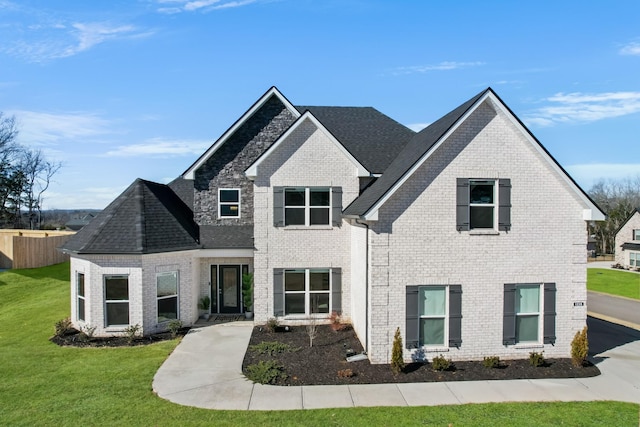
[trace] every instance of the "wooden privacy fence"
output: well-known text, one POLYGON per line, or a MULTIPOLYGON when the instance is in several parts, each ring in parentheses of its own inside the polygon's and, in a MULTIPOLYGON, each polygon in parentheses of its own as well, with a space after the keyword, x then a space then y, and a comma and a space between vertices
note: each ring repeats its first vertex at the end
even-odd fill
POLYGON ((42 267, 63 262, 68 260, 70 257, 57 250, 74 232, 62 231, 36 230, 0 230, 0 268, 13 268, 13 269, 42 267))

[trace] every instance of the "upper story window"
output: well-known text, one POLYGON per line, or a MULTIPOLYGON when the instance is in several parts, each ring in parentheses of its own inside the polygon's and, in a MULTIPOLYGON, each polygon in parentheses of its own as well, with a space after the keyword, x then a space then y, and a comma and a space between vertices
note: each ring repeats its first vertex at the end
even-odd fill
POLYGON ((511 184, 510 179, 483 179, 457 178, 456 207, 456 227, 458 231, 481 230, 509 231, 511 227, 511 184))
POLYGON ((278 227, 291 226, 340 226, 342 219, 342 189, 338 187, 274 187, 274 199, 273 212, 274 226, 278 227))
POLYGON ((640 241, 640 229, 634 229, 633 232, 633 240, 640 241))
POLYGON ((218 218, 240 218, 240 189, 218 189, 218 218))
POLYGON ((285 188, 284 192, 285 214, 285 226, 294 225, 330 225, 330 210, 331 206, 330 199, 330 188, 285 188))

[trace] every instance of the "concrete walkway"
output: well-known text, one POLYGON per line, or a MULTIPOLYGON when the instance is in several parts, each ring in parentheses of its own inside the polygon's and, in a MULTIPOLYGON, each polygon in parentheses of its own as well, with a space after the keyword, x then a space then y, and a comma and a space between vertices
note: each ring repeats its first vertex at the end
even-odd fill
POLYGON ((600 320, 591 320, 590 337, 595 325, 601 329, 599 353, 593 358, 602 373, 599 377, 579 379, 554 379, 423 383, 285 387, 254 384, 242 376, 241 367, 253 327, 252 322, 235 322, 192 329, 160 368, 154 378, 153 389, 160 397, 179 404, 209 409, 228 410, 280 410, 380 406, 427 406, 470 403, 542 401, 579 401, 612 400, 640 403, 640 334, 616 325, 618 333, 612 333, 599 324, 600 320))

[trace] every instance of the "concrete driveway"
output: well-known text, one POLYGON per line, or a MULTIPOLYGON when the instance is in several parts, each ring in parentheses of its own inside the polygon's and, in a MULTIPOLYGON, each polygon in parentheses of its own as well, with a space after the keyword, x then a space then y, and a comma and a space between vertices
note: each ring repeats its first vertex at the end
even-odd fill
POLYGON ((640 403, 640 332, 635 330, 589 317, 590 357, 603 374, 597 377, 580 379, 555 379, 427 383, 284 387, 253 384, 242 375, 241 366, 253 326, 251 322, 237 322, 215 325, 192 330, 175 349, 154 377, 153 389, 160 397, 179 404, 211 409, 270 410, 379 406, 424 406, 490 402, 615 400, 640 403))

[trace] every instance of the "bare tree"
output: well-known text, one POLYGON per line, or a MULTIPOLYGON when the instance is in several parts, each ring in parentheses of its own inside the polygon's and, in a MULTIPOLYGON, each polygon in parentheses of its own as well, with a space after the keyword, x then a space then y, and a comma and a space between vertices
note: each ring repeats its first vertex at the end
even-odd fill
POLYGON ((624 222, 635 209, 640 207, 640 174, 635 177, 629 177, 619 180, 600 180, 593 185, 589 192, 590 197, 594 200, 607 215, 607 219, 602 222, 597 222, 590 226, 590 233, 595 235, 600 253, 615 253, 615 233, 624 222))
POLYGON ((310 341, 310 347, 313 347, 313 342, 316 337, 317 337, 318 333, 318 322, 316 317, 310 316, 308 319, 308 323, 306 326, 306 331, 309 337, 310 341))
POLYGON ((48 189, 51 179, 60 168, 62 164, 47 161, 40 150, 25 150, 23 154, 21 170, 22 168, 25 177, 23 190, 25 207, 28 215, 30 229, 39 228, 40 224, 42 203, 42 195, 48 189))

